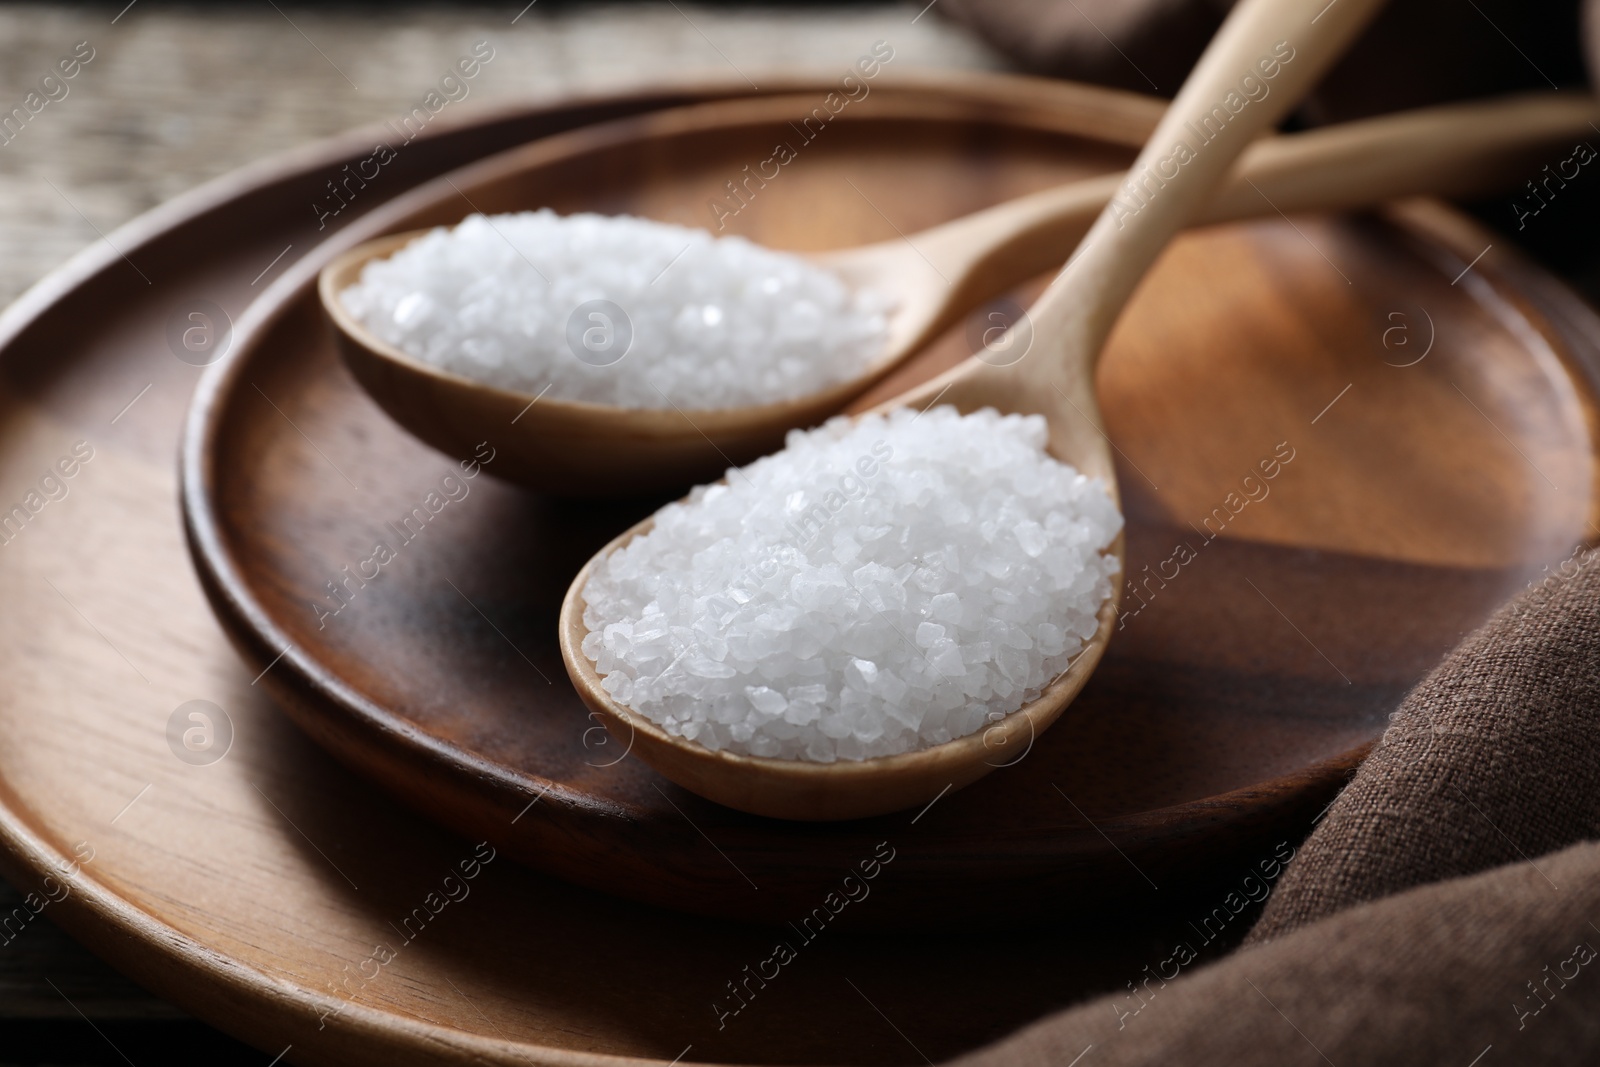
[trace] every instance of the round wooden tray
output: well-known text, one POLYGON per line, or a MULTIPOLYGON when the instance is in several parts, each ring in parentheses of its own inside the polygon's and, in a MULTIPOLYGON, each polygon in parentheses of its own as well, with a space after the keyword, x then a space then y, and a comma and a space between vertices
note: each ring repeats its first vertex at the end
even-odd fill
MULTIPOLYGON (((721 808, 673 786, 607 736, 565 680, 554 624, 561 596, 585 559, 659 502, 594 503, 537 496, 485 477, 443 483, 462 459, 492 459, 498 426, 460 427, 461 453, 447 458, 410 437, 367 398, 339 360, 310 279, 256 303, 229 356, 199 387, 184 451, 184 503, 199 572, 219 615, 269 690, 322 745, 426 815, 573 882, 672 909, 780 923, 805 914, 882 841, 895 840, 894 876, 875 890, 881 903, 840 914, 851 925, 937 925, 1004 885, 1010 908, 980 910, 977 921, 1035 923, 1055 905, 1140 900, 1162 882, 1208 879, 1306 826, 1409 688, 1458 637, 1582 532, 1589 497, 1544 484, 1589 461, 1592 440, 1570 376, 1544 354, 1579 350, 1517 315, 1510 286, 1453 278, 1489 241, 1438 209, 1390 219, 1269 221, 1187 236, 1149 280, 1113 341, 1101 376, 1107 425, 1123 458, 1132 588, 1108 657, 1064 720, 986 780, 903 815, 831 825, 769 821, 721 808), (1504 436, 1538 410, 1541 435, 1518 455, 1504 436)), ((1143 135, 1142 114, 983 103, 949 92, 873 96, 834 119, 790 169, 749 195, 727 228, 773 246, 816 250, 881 240, 1125 160, 1143 135)), ((364 234, 456 221, 473 209, 625 212, 705 225, 727 177, 795 130, 732 102, 608 123, 511 151, 420 188, 358 223, 364 234)), ((966 353, 959 329, 896 380, 915 381, 966 353)))
MULTIPOLYGON (((972 900, 936 939, 833 931, 797 943, 798 957, 734 1016, 728 986, 773 957, 772 931, 678 915, 600 895, 496 857, 424 820, 330 758, 287 721, 218 627, 186 559, 172 458, 198 370, 173 352, 168 333, 220 308, 245 338, 264 325, 246 306, 267 289, 268 306, 282 307, 336 248, 364 235, 353 229, 322 249, 314 209, 328 181, 372 154, 372 133, 358 133, 234 175, 134 221, 54 274, 0 316, 0 502, 22 502, 81 439, 94 453, 0 552, 0 858, 7 879, 52 900, 42 912, 146 986, 286 1062, 309 1064, 619 1064, 629 1062, 920 1063, 966 1051, 1092 993, 1119 989, 1222 898, 1185 896, 1186 882, 1163 882, 1114 926, 1062 899, 1056 910, 1081 925, 1003 934, 970 931, 967 916, 1006 910, 1018 885, 972 900), (231 746, 196 755, 182 746, 192 700, 215 703, 231 725, 231 746)), ((1350 469, 1392 479, 1413 471, 1413 512, 1425 518, 1456 493, 1487 502, 1468 530, 1420 543, 1451 561, 1437 569, 1439 597, 1460 586, 1484 604, 1526 570, 1563 552, 1564 516, 1587 508, 1594 470, 1582 410, 1593 384, 1568 358, 1590 358, 1600 328, 1574 297, 1493 250, 1460 283, 1473 298, 1418 370, 1459 383, 1470 404, 1447 385, 1403 420, 1456 427, 1491 417, 1507 438, 1472 437, 1475 459, 1424 470, 1418 454, 1387 453, 1374 465, 1377 434, 1345 457, 1350 469), (1569 497, 1513 476, 1519 449, 1569 497), (1478 336, 1494 348, 1495 362, 1462 362, 1478 336)), ((733 80, 719 85, 441 118, 387 166, 335 226, 464 161, 597 120, 749 91, 733 80)), ((1148 129, 1158 103, 1024 78, 940 76, 904 86, 983 104, 1140 117, 1148 129)), ((1352 377, 1355 387, 1309 433, 1353 412, 1377 429, 1394 356, 1369 345, 1338 381, 1306 383, 1307 421, 1352 377)), ((1359 286, 1382 286, 1391 275, 1339 241, 1340 227, 1298 221, 1359 286)), ((1348 673, 1378 641, 1330 648, 1308 589, 1295 622, 1348 673)), ((1146 694, 1102 729, 1184 744, 1174 732, 1150 733, 1163 693, 1146 694)), ((1397 537, 1368 563, 1398 574, 1420 567, 1411 537, 1397 537)), ((938 808, 895 827, 891 847, 911 848, 938 808)), ((771 81, 773 90, 826 93, 829 81, 771 81)), ((1244 685, 1243 722, 1271 695, 1244 685)), ((1215 430, 1249 419, 1233 404, 1216 412, 1215 430)), ((1232 671, 1252 650, 1228 648, 1215 669, 1232 671)), ((1476 249, 1427 284, 1439 293, 1476 249)), ((1253 572, 1250 577, 1292 616, 1297 609, 1253 572)), ((1333 340, 1385 326, 1352 320, 1333 340)), ((488 502, 495 488, 480 479, 468 504, 488 502)), ((873 883, 889 889, 904 852, 873 883)), ((1168 494, 1179 490, 1129 452, 1168 494)), ((1407 619, 1417 604, 1385 602, 1407 619)), ((1273 489, 1287 489, 1298 457, 1273 489)), ((1299 276, 1275 270, 1271 287, 1299 276)))

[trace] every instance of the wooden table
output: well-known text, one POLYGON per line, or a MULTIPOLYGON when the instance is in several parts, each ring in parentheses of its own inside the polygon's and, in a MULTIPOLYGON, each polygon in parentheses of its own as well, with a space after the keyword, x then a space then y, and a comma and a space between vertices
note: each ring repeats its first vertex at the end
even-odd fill
MULTIPOLYGON (((401 115, 419 101, 449 66, 483 40, 495 51, 457 108, 510 98, 539 99, 738 71, 754 77, 774 68, 840 70, 879 39, 892 42, 897 66, 1003 67, 1001 60, 915 3, 855 5, 847 9, 712 9, 657 3, 592 11, 579 6, 411 7, 398 12, 291 5, 174 9, 142 0, 123 8, 120 0, 108 6, 11 5, 0 9, 0 100, 9 112, 63 56, 92 56, 53 99, 0 152, 0 302, 9 302, 54 266, 140 213, 220 173, 350 127, 401 115)), ((117 974, 49 923, 33 923, 0 950, 0 1067, 12 1063, 141 1063, 186 1051, 216 1062, 267 1063, 268 1057, 197 1023, 117 974)), ((0 915, 9 914, 21 897, 0 883, 0 915)))

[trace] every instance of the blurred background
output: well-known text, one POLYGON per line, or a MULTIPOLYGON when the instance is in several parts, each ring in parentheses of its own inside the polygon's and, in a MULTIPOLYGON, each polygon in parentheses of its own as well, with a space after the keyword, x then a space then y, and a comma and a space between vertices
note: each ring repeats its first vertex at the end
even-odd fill
POLYGON ((490 40, 497 53, 454 109, 615 91, 629 87, 780 70, 841 70, 874 40, 893 37, 898 67, 1004 68, 1007 61, 976 37, 917 4, 783 5, 699 5, 536 2, 498 5, 298 5, 270 2, 174 6, 139 0, 117 15, 122 5, 0 4, 0 111, 10 111, 75 43, 87 40, 96 52, 60 102, 53 102, 0 152, 0 299, 8 303, 47 270, 142 211, 239 166, 355 126, 394 119, 408 111, 476 41, 490 40))

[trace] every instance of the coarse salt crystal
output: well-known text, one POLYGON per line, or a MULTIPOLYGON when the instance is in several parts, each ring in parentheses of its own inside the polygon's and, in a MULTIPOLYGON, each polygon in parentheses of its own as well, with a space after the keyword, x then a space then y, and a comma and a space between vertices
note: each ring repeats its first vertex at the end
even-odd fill
POLYGON ((500 388, 619 407, 709 409, 772 403, 804 396, 858 376, 886 344, 888 302, 872 290, 852 290, 840 278, 796 255, 770 250, 744 239, 632 217, 579 214, 563 217, 548 210, 468 218, 453 228, 436 228, 387 258, 366 263, 357 282, 339 294, 345 308, 379 338, 427 364, 500 388))
POLYGON ((600 561, 584 589, 585 654, 596 662, 613 697, 673 733, 715 750, 807 761, 858 760, 912 751, 976 732, 1031 700, 1084 649, 1118 572, 1115 557, 1106 554, 1123 523, 1103 484, 1048 456, 1043 418, 939 408, 832 420, 816 430, 791 432, 786 449, 658 511, 653 529, 600 561))

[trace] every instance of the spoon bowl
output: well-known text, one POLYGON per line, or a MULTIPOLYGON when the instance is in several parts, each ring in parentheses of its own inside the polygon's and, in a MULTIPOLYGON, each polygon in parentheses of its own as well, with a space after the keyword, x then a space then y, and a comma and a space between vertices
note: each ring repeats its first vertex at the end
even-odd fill
MULTIPOLYGON (((925 804, 949 788, 959 789, 1025 756, 1037 735, 1055 721, 1087 682, 1104 651, 1115 621, 1119 598, 1115 589, 1099 611, 1099 627, 1069 668, 1043 688, 1038 699, 971 734, 929 748, 873 759, 827 763, 759 757, 712 750, 672 735, 642 715, 612 699, 582 647, 586 635, 582 591, 601 560, 655 526, 651 516, 620 535, 593 557, 574 579, 564 599, 558 623, 560 650, 578 694, 617 740, 668 779, 697 794, 737 810, 776 818, 833 821, 883 814, 925 804)), ((1124 538, 1120 532, 1109 551, 1124 559, 1124 538)))
MULTIPOLYGON (((1114 204, 1102 211, 1075 254, 1029 313, 1035 343, 1024 358, 1001 365, 974 358, 874 410, 949 404, 965 414, 984 408, 1046 417, 1048 453, 1101 483, 1120 510, 1112 444, 1103 430, 1093 377, 1100 352, 1123 306, 1163 247, 1209 197, 1251 137, 1284 115, 1380 6, 1380 0, 1350 0, 1308 22, 1293 0, 1243 0, 1232 11, 1134 165, 1133 174, 1167 156, 1186 124, 1209 112, 1208 102, 1228 92, 1238 71, 1292 35, 1297 42, 1298 66, 1280 65, 1277 103, 1245 114, 1190 159, 1151 197, 1130 213, 1114 204)), ((1058 717, 1086 683, 1108 645, 1119 602, 1118 583, 1125 569, 1125 540, 1120 533, 1103 552, 1117 561, 1111 591, 1097 613, 1099 625, 1076 658, 1034 699, 979 732, 907 753, 857 761, 815 762, 732 755, 668 733, 610 697, 582 647, 589 630, 583 620, 583 592, 596 567, 616 550, 651 530, 649 518, 622 535, 589 561, 567 590, 558 625, 564 662, 581 698, 619 740, 676 784, 733 808, 772 817, 815 820, 863 817, 931 803, 951 788, 967 785, 1011 760, 1058 717)))
POLYGON ((318 276, 319 296, 347 366, 366 392, 396 421, 441 450, 457 451, 461 441, 483 439, 487 427, 497 427, 495 474, 515 482, 565 496, 637 496, 692 483, 781 447, 787 430, 823 422, 871 384, 852 380, 794 400, 749 407, 687 411, 671 408, 622 408, 501 389, 431 365, 376 337, 346 309, 338 295, 356 281, 367 262, 388 257, 429 230, 393 234, 355 247, 332 261, 318 276))
MULTIPOLYGON (((365 263, 391 255, 428 230, 392 234, 357 246, 332 261, 319 277, 319 294, 345 360, 357 380, 392 418, 429 443, 453 454, 498 426, 496 475, 533 488, 570 496, 621 496, 678 490, 777 449, 789 429, 816 425, 860 396, 976 306, 1060 264, 1062 250, 1073 247, 1119 187, 1123 174, 1088 177, 1000 204, 903 238, 808 256, 853 286, 875 289, 893 301, 885 347, 857 376, 806 396, 768 404, 723 409, 623 408, 497 388, 432 366, 379 339, 343 307, 338 295, 357 280, 365 263)), ((1547 93, 1437 107, 1264 140, 1247 149, 1232 175, 1192 220, 1218 222, 1271 213, 1363 207, 1414 193, 1474 196, 1513 182, 1543 150, 1588 131, 1600 112, 1585 94, 1547 93)), ((791 96, 701 105, 642 120, 625 120, 529 158, 519 150, 514 168, 494 180, 515 183, 568 156, 581 162, 584 148, 739 130, 782 121, 797 105, 791 96)))

